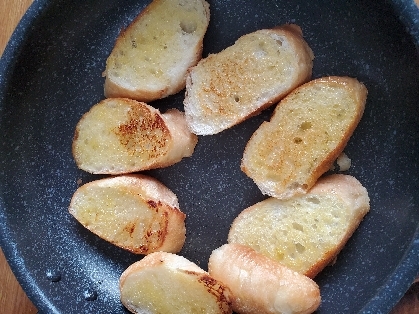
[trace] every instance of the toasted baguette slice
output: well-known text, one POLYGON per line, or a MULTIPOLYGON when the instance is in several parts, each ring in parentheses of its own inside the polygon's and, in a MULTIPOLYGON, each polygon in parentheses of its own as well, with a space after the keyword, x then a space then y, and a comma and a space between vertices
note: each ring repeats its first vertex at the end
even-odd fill
POLYGON ((343 150, 361 118, 365 106, 367 91, 364 85, 353 78, 345 77, 326 77, 311 81, 293 91, 278 104, 270 121, 263 123, 255 132, 247 143, 242 160, 241 168, 258 186, 262 193, 278 198, 288 198, 294 195, 306 193, 315 183, 320 176, 328 170, 343 150))
POLYGON ((186 96, 184 102, 187 123, 192 132, 199 135, 208 135, 218 133, 237 124, 277 102, 294 88, 310 79, 312 72, 313 53, 303 38, 301 29, 296 25, 286 25, 272 29, 264 29, 242 36, 231 46, 217 54, 213 54, 202 60, 188 72, 186 87, 186 96))
POLYGON ((184 157, 192 156, 198 138, 188 130, 183 113, 175 109, 170 110, 163 114, 147 104, 124 98, 110 98, 102 101, 90 109, 81 119, 76 127, 73 143, 73 155, 77 165, 81 169, 94 174, 119 174, 135 172, 149 169, 166 167, 178 162, 184 157))
POLYGON ((231 291, 233 296, 232 305, 234 311, 241 314, 274 314, 293 313, 297 314, 310 313, 314 312, 320 304, 321 299, 318 285, 311 279, 303 275, 299 274, 259 253, 249 247, 238 244, 226 244, 213 251, 210 257, 208 266, 210 275, 216 279, 224 283, 231 291))
POLYGON ((202 56, 203 40, 210 20, 209 5, 205 0, 153 0, 141 13, 119 36, 111 53, 106 62, 104 93, 106 97, 125 97, 147 102, 177 93, 185 87, 185 77, 187 69, 197 63, 202 56))
POLYGON ((126 175, 96 180, 83 185, 77 189, 72 198, 69 208, 69 212, 85 227, 100 237, 122 248, 137 254, 147 254, 157 251, 165 251, 175 253, 181 250, 185 240, 185 214, 180 211, 176 195, 164 185, 155 179, 144 175, 126 175))
POLYGON ((216 314, 231 313, 230 298, 230 291, 220 282, 209 276, 209 274, 190 261, 181 256, 163 252, 156 252, 145 257, 140 261, 133 264, 124 271, 120 278, 120 298, 125 307, 133 313, 154 314, 163 314, 212 313, 216 314))
POLYGON ((367 191, 356 178, 348 175, 336 174, 321 178, 307 194, 284 200, 269 198, 246 209, 238 215, 231 226, 228 238, 228 243, 238 243, 249 246, 261 253, 300 273, 313 278, 326 266, 334 261, 336 257, 358 226, 363 218, 369 210, 369 199, 367 191))

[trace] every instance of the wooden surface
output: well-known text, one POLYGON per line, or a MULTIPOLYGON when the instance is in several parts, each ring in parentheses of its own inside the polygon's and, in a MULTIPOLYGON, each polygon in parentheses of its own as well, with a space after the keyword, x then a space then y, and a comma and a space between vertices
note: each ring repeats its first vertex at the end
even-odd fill
MULTIPOLYGON (((20 286, 12 272, 5 258, 2 250, 0 250, 0 312, 10 314, 34 314, 38 312, 36 308, 28 298, 20 286)), ((19 21, 22 16, 32 2, 32 0, 0 0, 0 55, 2 55, 8 40, 19 21)))
MULTIPOLYGON (((29 314, 38 313, 35 307, 31 302, 21 288, 15 277, 11 271, 2 251, 0 249, 0 308, 2 313, 19 314, 29 314)), ((0 54, 1 56, 9 38, 21 17, 32 2, 32 0, 0 0, 0 54)), ((396 306, 390 314, 408 314, 419 313, 419 282, 415 282, 404 297, 396 306)), ((419 0, 415 0, 418 4, 419 0)))
POLYGON ((15 277, 12 272, 7 262, 2 251, 0 249, 0 308, 2 313, 19 314, 33 314, 37 313, 37 309, 31 302, 21 288, 15 277))

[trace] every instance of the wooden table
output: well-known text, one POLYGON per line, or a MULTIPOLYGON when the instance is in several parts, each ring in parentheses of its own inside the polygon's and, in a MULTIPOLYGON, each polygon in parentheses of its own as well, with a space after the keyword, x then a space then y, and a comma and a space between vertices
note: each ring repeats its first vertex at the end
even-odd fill
MULTIPOLYGON (((37 309, 31 302, 21 288, 15 277, 11 271, 2 251, 0 249, 0 307, 2 313, 19 314, 32 314, 37 313, 37 309)), ((0 0, 0 54, 1 56, 9 38, 21 17, 32 2, 32 0, 0 0)), ((392 311, 391 314, 404 314, 419 313, 419 282, 416 282, 410 289, 392 311)), ((415 0, 418 4, 419 0, 415 0)))

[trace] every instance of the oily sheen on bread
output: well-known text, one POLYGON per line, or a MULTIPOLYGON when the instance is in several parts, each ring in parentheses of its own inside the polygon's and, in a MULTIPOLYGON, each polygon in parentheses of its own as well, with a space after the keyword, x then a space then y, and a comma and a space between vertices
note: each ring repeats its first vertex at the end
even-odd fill
POLYGON ((119 36, 111 53, 106 61, 104 93, 106 97, 124 97, 146 102, 166 97, 182 90, 185 86, 185 75, 188 68, 196 64, 202 56, 203 39, 209 23, 210 16, 208 3, 203 0, 153 0, 127 28, 119 36))
POLYGON ((324 77, 309 82, 297 88, 283 99, 277 106, 270 121, 263 123, 254 133, 248 142, 244 151, 241 166, 242 170, 252 179, 263 193, 278 198, 288 198, 294 195, 305 193, 312 187, 320 176, 328 170, 336 159, 340 155, 363 115, 367 94, 367 88, 356 79, 347 77, 324 77))
POLYGON ((277 28, 259 30, 241 37, 231 46, 216 54, 211 54, 189 70, 186 82, 186 92, 184 103, 187 122, 191 131, 198 135, 208 135, 218 133, 237 124, 277 102, 293 89, 311 78, 314 57, 312 51, 303 38, 301 29, 296 25, 285 25, 277 28))
POLYGON ((281 314, 285 313, 294 314, 306 314, 314 312, 320 304, 321 299, 319 287, 313 280, 286 267, 253 250, 252 248, 235 243, 236 244, 226 244, 213 251, 210 257, 208 266, 210 275, 216 279, 224 283, 232 292, 232 306, 234 311, 241 314, 281 314))
POLYGON ((225 285, 211 277, 210 275, 195 264, 181 256, 163 252, 156 252, 145 257, 140 261, 133 264, 124 271, 120 278, 120 298, 125 307, 133 313, 150 314, 174 314, 197 313, 220 314, 232 313, 230 297, 231 293, 225 285))
POLYGON ((85 114, 77 124, 73 141, 73 155, 77 165, 81 169, 94 174, 119 174, 135 172, 143 170, 166 167, 178 162, 184 157, 192 156, 198 138, 188 130, 183 113, 175 109, 168 110, 166 113, 162 114, 156 109, 144 103, 124 98, 108 98, 95 105, 85 114))
POLYGON ((176 195, 164 185, 155 179, 144 175, 124 175, 96 180, 85 184, 79 187, 74 194, 70 202, 69 211, 83 226, 105 240, 136 254, 147 254, 157 251, 177 252, 181 250, 185 240, 185 214, 180 211, 176 195))
POLYGON ((308 277, 313 278, 323 269, 334 260, 370 209, 368 193, 358 180, 351 176, 340 174, 336 174, 320 178, 307 194, 293 197, 286 200, 269 198, 250 207, 241 212, 234 220, 228 236, 228 243, 238 243, 249 246, 264 255, 308 277))

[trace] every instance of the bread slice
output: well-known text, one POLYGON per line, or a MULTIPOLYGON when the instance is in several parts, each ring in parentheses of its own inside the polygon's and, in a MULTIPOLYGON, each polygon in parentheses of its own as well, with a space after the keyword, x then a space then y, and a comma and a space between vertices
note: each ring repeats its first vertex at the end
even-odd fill
POLYGON ((125 175, 115 177, 105 178, 87 183, 78 188, 72 197, 68 211, 85 227, 100 237, 122 248, 137 254, 148 254, 156 251, 179 252, 184 244, 186 231, 184 222, 185 214, 180 211, 176 195, 164 185, 155 179, 144 175, 125 175))
POLYGON ((185 77, 187 69, 197 63, 202 56, 203 40, 210 20, 209 4, 203 0, 153 0, 127 28, 119 36, 111 53, 106 61, 104 92, 106 97, 125 97, 146 102, 162 98, 177 93, 185 87, 185 77))
POLYGON ((230 291, 220 282, 209 276, 210 275, 192 262, 181 256, 163 252, 156 252, 145 257, 140 261, 133 264, 124 271, 120 278, 120 298, 125 307, 133 313, 152 314, 171 314, 200 313, 217 314, 232 313, 230 302, 230 291))
POLYGON ((358 180, 348 175, 336 174, 320 178, 313 188, 306 194, 285 200, 269 198, 250 207, 241 212, 233 222, 228 237, 228 243, 238 243, 252 247, 257 251, 306 276, 313 278, 326 266, 334 261, 336 257, 358 226, 370 208, 368 193, 358 180))
POLYGON ((201 59, 197 65, 189 70, 186 83, 186 94, 184 102, 187 123, 192 132, 199 135, 208 135, 218 133, 237 124, 277 102, 294 88, 310 79, 312 72, 313 61, 314 56, 310 48, 303 38, 301 29, 296 25, 285 25, 277 28, 259 30, 241 37, 233 45, 218 53, 209 55, 206 59, 201 59))
POLYGON ((186 126, 184 114, 176 109, 172 109, 163 114, 147 104, 124 98, 110 98, 102 101, 95 105, 81 118, 76 127, 73 143, 73 155, 77 165, 81 169, 94 174, 119 174, 135 172, 143 170, 166 167, 178 162, 184 157, 192 156, 197 140, 197 136, 191 133, 186 126))
POLYGON ((232 306, 235 312, 243 314, 280 314, 287 313, 302 314, 314 312, 320 304, 321 299, 319 287, 314 281, 307 277, 291 270, 248 247, 236 243, 234 244, 226 244, 213 251, 210 257, 208 266, 210 275, 216 279, 224 283, 231 291, 233 295, 232 306))
POLYGON ((364 110, 367 94, 367 88, 355 79, 347 77, 327 77, 314 80, 299 87, 282 100, 276 108, 270 121, 263 123, 254 133, 245 148, 241 165, 242 170, 255 182, 263 194, 279 198, 288 198, 294 195, 305 193, 312 187, 320 176, 331 168, 333 163, 341 153, 349 140, 360 120, 364 110))

